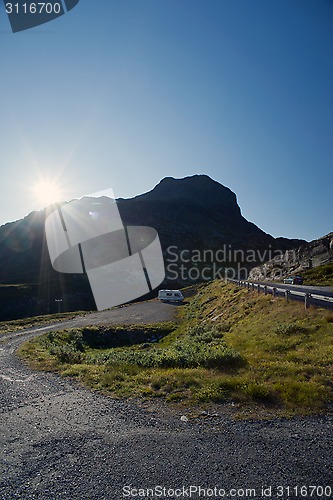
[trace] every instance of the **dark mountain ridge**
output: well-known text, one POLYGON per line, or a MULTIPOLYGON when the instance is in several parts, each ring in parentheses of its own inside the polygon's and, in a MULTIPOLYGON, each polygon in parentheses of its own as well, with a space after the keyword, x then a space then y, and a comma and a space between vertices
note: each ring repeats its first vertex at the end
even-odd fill
POLYGON ((158 231, 164 249, 170 244, 189 249, 198 247, 203 248, 220 248, 222 244, 230 244, 242 248, 262 249, 267 247, 287 249, 303 244, 305 240, 276 239, 263 231, 243 217, 235 194, 228 188, 213 180, 208 175, 195 175, 179 179, 175 179, 171 177, 164 178, 152 191, 129 199, 118 199, 118 205, 123 221, 127 224, 141 224, 140 220, 153 227, 158 231))

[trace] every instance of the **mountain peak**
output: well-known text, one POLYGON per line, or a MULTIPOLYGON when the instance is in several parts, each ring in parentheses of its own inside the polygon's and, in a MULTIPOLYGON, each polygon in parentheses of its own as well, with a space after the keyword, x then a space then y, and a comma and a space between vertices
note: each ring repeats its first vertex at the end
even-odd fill
POLYGON ((190 189, 197 189, 195 188, 204 189, 223 189, 228 191, 232 194, 232 191, 210 177, 205 174, 194 174, 194 175, 181 178, 176 178, 169 176, 162 179, 153 190, 158 189, 165 188, 190 189))
POLYGON ((204 174, 198 174, 182 178, 165 177, 149 192, 135 197, 136 201, 163 202, 173 203, 178 205, 179 203, 199 205, 208 209, 221 210, 226 214, 235 214, 240 215, 240 209, 237 203, 236 195, 231 190, 204 174))

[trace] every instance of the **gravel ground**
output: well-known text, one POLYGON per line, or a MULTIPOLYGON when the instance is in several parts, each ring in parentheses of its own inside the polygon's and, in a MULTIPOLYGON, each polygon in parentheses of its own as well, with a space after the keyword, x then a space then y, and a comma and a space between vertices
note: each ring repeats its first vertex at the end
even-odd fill
MULTIPOLYGON (((223 409, 203 413, 197 418, 184 419, 180 410, 171 410, 160 402, 143 404, 111 399, 88 391, 75 382, 51 374, 32 372, 15 357, 15 349, 23 340, 39 333, 41 329, 1 336, 0 345, 0 422, 1 432, 0 499, 98 499, 119 500, 125 498, 269 498, 285 500, 291 498, 329 498, 330 489, 299 489, 303 486, 330 486, 333 499, 332 416, 301 418, 291 420, 253 421, 243 422, 232 420, 223 409)), ((122 311, 124 322, 152 322, 145 315, 153 314, 156 321, 170 319, 173 312, 172 305, 154 303, 153 307, 137 304, 106 313, 95 313, 95 322, 120 322, 119 311, 122 311)), ((65 323, 80 325, 80 321, 89 322, 86 316, 65 323)))

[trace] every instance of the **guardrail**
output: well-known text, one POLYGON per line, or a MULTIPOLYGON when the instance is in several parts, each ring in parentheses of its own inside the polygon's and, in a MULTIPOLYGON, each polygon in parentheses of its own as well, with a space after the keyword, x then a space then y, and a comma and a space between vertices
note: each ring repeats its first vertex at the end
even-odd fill
POLYGON ((248 281, 243 280, 239 280, 228 278, 227 281, 241 287, 247 288, 250 291, 257 291, 258 295, 262 291, 266 295, 269 293, 273 295, 273 297, 278 296, 284 296, 286 301, 293 300, 302 300, 306 309, 311 305, 322 307, 329 309, 333 309, 333 296, 327 296, 316 293, 311 293, 288 289, 277 286, 268 285, 260 283, 256 283, 248 281))

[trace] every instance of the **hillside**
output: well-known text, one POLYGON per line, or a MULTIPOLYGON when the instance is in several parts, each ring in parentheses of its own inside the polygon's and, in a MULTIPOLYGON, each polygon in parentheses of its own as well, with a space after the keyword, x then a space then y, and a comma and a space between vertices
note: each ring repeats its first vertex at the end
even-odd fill
POLYGON ((320 286, 331 286, 333 289, 333 260, 332 262, 307 270, 302 273, 303 280, 305 285, 320 286))
POLYGON ((291 251, 287 251, 279 258, 272 259, 262 265, 251 270, 250 279, 261 280, 278 280, 288 275, 302 275, 306 284, 313 285, 332 285, 332 274, 331 269, 333 261, 333 232, 332 232, 320 238, 307 243, 306 242, 291 251))

